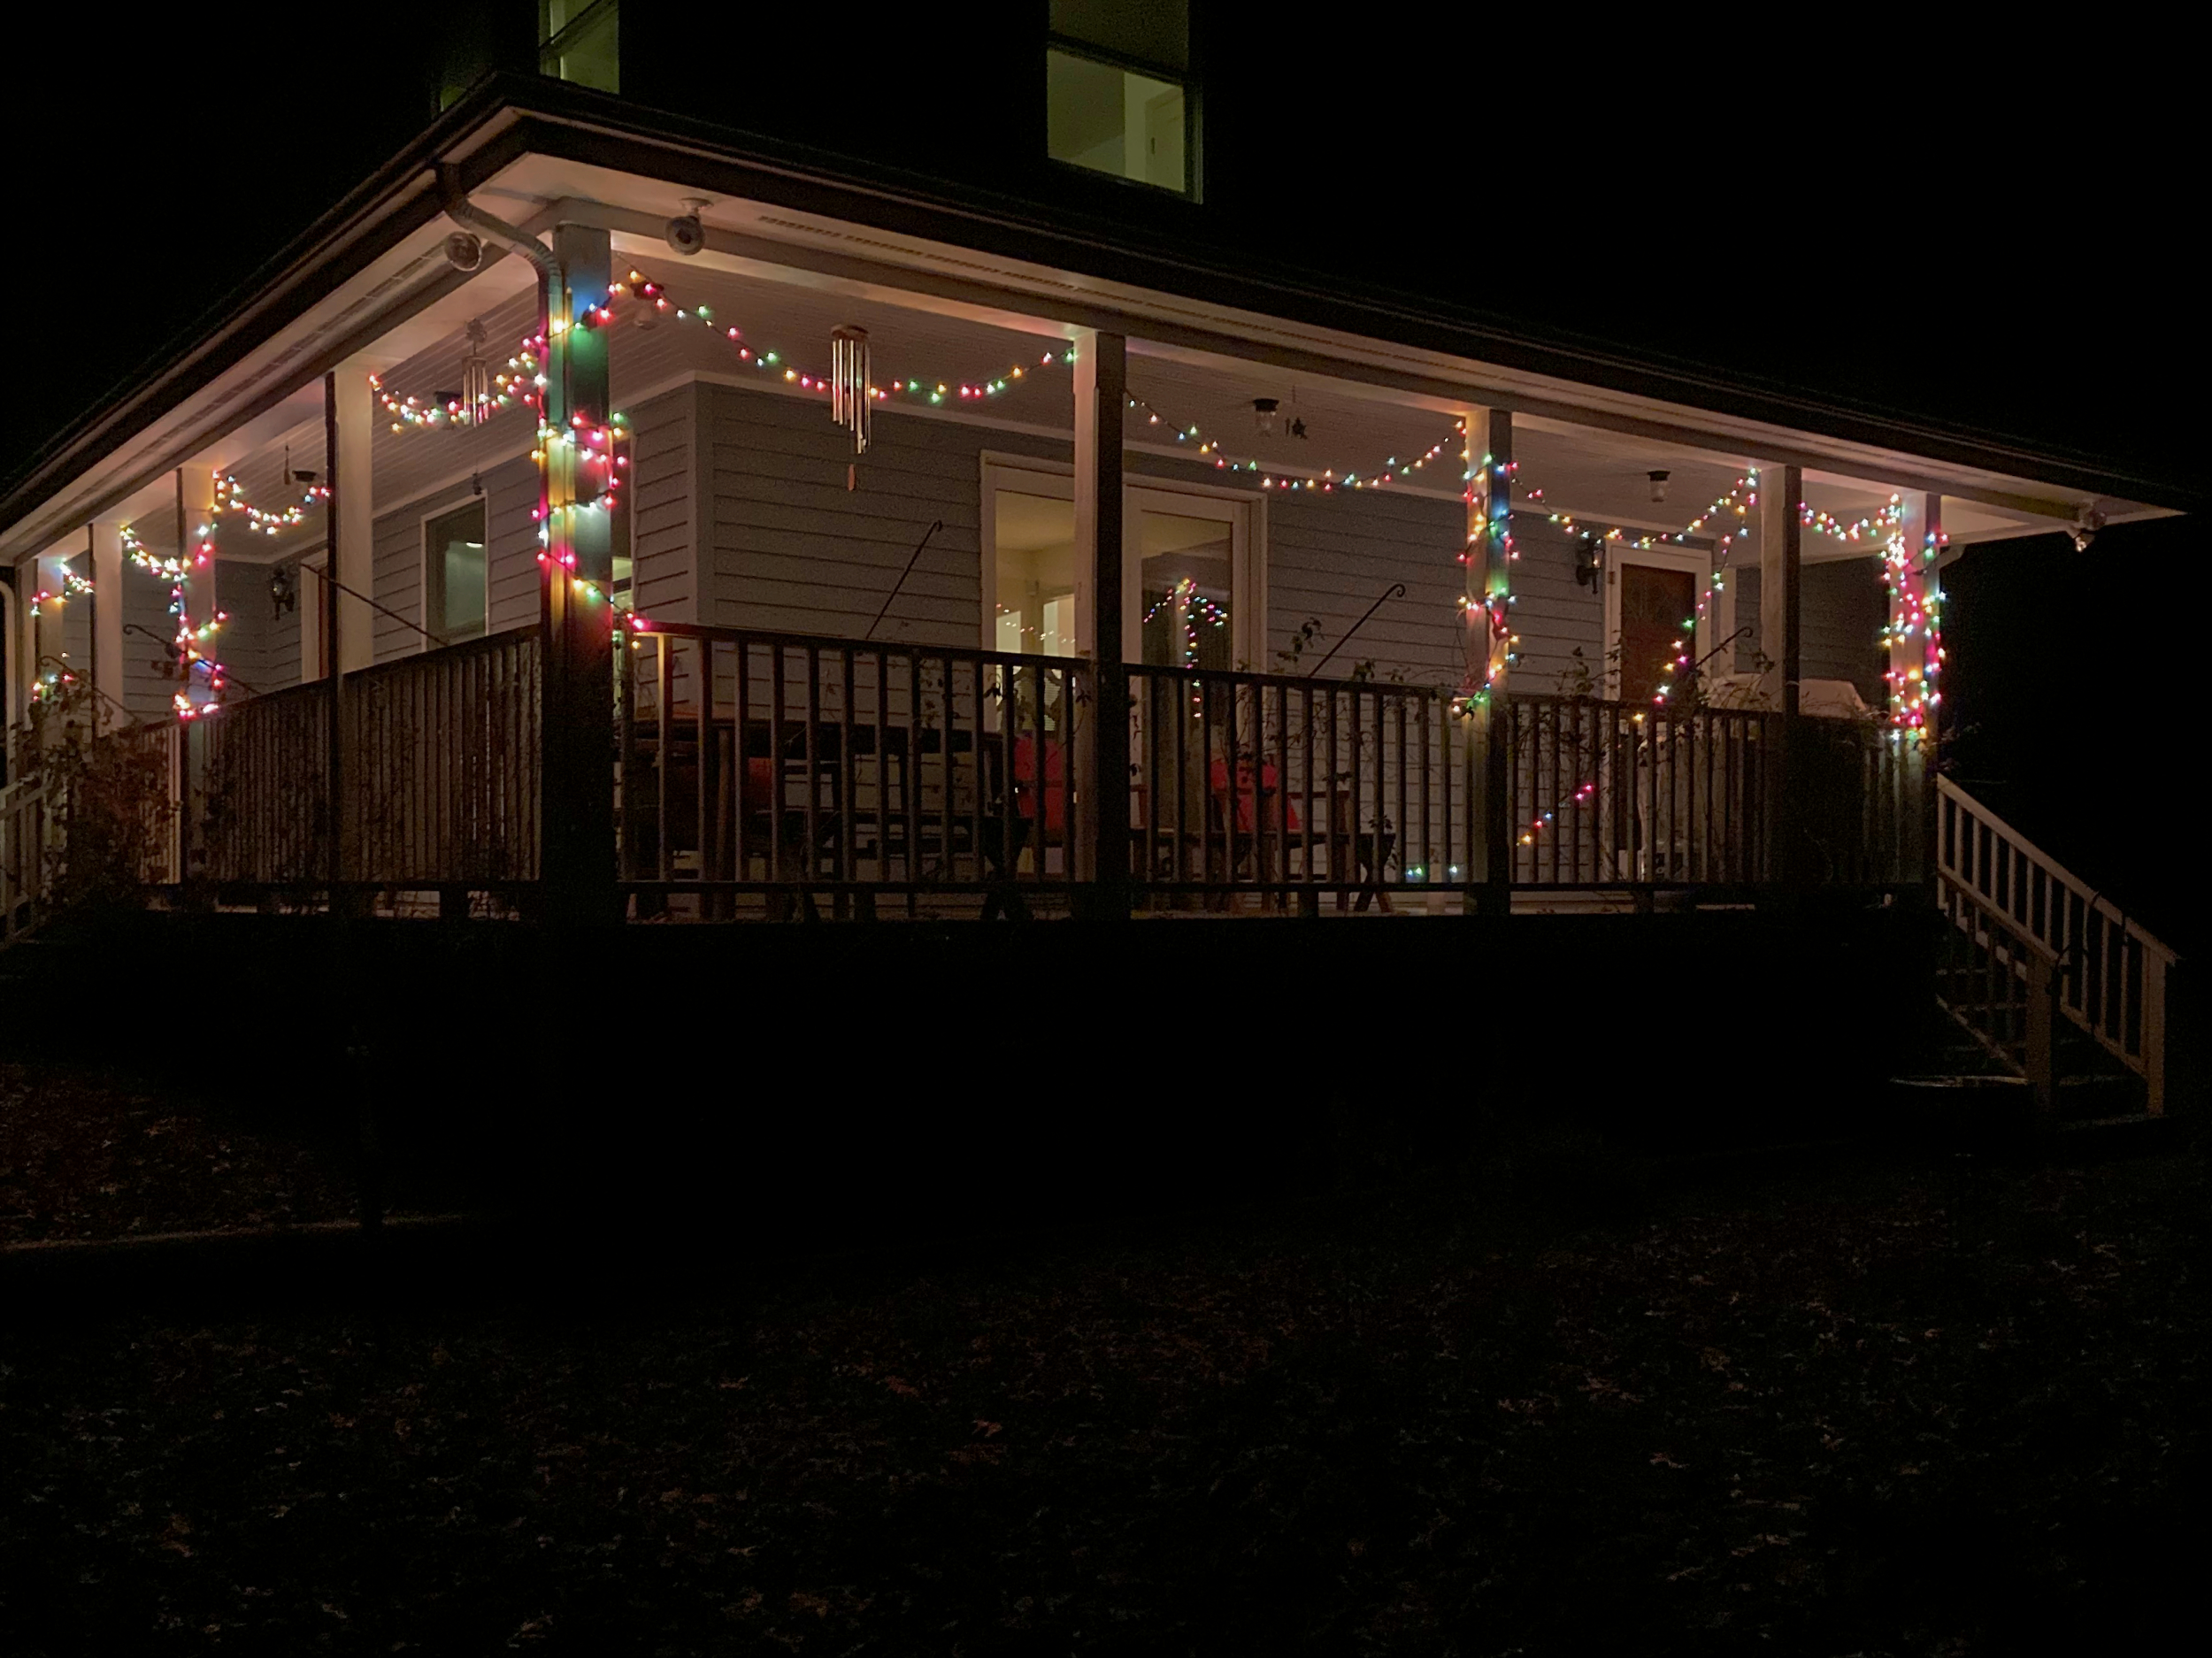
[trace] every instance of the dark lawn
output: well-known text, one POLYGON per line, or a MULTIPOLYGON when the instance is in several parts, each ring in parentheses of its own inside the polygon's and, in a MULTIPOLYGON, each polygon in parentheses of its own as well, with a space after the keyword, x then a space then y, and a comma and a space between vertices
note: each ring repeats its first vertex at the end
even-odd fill
POLYGON ((0 1063, 0 1246, 29 1242, 104 1240, 184 1231, 242 1229, 345 1218, 355 1212, 354 1200, 326 1157, 294 1138, 261 1132, 235 1112, 215 1112, 118 1077, 69 1065, 0 1063))
POLYGON ((2130 1645, 2188 1592, 2205 1453, 2204 1173, 2197 1155, 2069 1169, 1848 1164, 1813 1178, 1748 1177, 1624 1204, 1620 1220, 1581 1226, 1529 1201, 1436 1187, 1200 1223, 1160 1222, 720 1277, 698 1268, 628 1268, 567 1299, 376 1316, 297 1306, 211 1327, 137 1316, 102 1327, 0 1334, 0 1648, 10 1653, 227 1651, 887 1652, 1973 1653, 2130 1645))

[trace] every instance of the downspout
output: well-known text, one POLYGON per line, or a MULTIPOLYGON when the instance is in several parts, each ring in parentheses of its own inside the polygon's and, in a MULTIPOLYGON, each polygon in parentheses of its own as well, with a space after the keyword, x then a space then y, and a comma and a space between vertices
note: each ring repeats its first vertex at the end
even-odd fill
POLYGON ((549 318, 557 308, 561 280, 560 265, 550 250, 526 232, 474 206, 461 183, 457 167, 449 164, 439 164, 437 173, 443 210, 449 219, 482 237, 528 259, 540 273, 546 315, 549 318))

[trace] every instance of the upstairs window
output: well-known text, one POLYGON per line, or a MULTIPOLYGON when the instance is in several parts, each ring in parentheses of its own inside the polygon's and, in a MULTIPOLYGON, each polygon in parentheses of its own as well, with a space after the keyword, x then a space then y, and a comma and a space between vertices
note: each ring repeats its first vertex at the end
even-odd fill
POLYGON ((1048 152, 1051 158, 1194 197, 1197 193, 1196 93, 1189 71, 1188 0, 1049 0, 1049 29, 1046 56, 1048 152))
POLYGON ((544 75, 611 93, 619 92, 619 65, 618 0, 540 0, 540 72, 544 75))

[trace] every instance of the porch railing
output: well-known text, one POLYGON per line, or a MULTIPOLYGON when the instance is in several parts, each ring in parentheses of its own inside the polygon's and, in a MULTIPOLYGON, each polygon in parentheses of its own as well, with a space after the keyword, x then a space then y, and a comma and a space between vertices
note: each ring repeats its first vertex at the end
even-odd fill
POLYGON ((0 787, 0 943, 4 943, 33 927, 46 894, 50 820, 43 783, 16 781, 0 787))
MULTIPOLYGON (((1778 710, 1717 709, 1672 710, 1644 702, 1515 695, 1505 702, 1509 756, 1509 817, 1515 886, 1537 888, 1752 887, 1778 879, 1778 815, 1771 792, 1780 760, 1785 718, 1778 710)), ((1798 794, 1811 879, 1826 886, 1885 886, 1916 879, 1919 833, 1910 756, 1876 725, 1853 721, 1804 718, 1787 785, 1798 794)))
POLYGON ((2176 954, 1949 779, 1939 779, 1935 856, 1939 899, 1955 928, 1975 925, 1970 909, 1994 919, 2052 962, 2059 979, 2060 1010, 2144 1081, 2149 1111, 2162 1112, 2166 1088, 2168 985, 2176 954))
MULTIPOLYGON (((536 629, 522 629, 376 665, 344 676, 348 746, 343 773, 354 844, 346 850, 346 882, 400 888, 493 887, 536 879, 539 845, 539 645, 536 629)), ((328 794, 329 685, 326 679, 232 703, 199 728, 204 751, 199 818, 188 830, 199 838, 205 874, 220 886, 322 887, 331 879, 333 819, 328 794)))
POLYGON ((1373 681, 1334 681, 1196 669, 1130 666, 1133 874, 1138 892, 1164 895, 1247 891, 1314 901, 1325 893, 1364 909, 1394 892, 1465 891, 1479 875, 1473 730, 1442 689, 1373 681))
POLYGON ((625 640, 619 696, 619 870, 626 887, 649 895, 680 885, 722 893, 857 888, 974 892, 1067 887, 1077 878, 1071 836, 1079 770, 1071 756, 1092 714, 1089 669, 1080 661, 969 649, 849 641, 658 623, 625 640))

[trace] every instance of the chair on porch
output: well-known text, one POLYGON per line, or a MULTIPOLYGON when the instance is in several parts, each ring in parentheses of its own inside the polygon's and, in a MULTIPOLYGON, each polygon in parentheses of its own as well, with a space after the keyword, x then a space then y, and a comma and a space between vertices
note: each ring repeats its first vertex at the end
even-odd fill
POLYGON ((1289 850, 1304 841, 1304 827, 1295 802, 1283 796, 1278 766, 1273 762, 1240 757, 1235 763, 1233 786, 1229 762, 1218 754, 1210 761, 1207 854, 1209 878, 1227 886, 1248 870, 1254 879, 1263 883, 1281 878, 1271 864, 1277 848, 1282 848, 1286 862, 1289 850))
MULTIPOLYGON (((1007 818, 999 811, 989 812, 984 820, 981 849, 985 868, 995 871, 996 881, 987 896, 982 918, 1026 918, 1029 910, 1018 885, 1019 862, 1025 850, 1034 848, 1036 875, 1044 876, 1048 849, 1066 847, 1066 799, 1067 758, 1064 743, 1058 736, 1046 735, 1041 742, 1033 733, 1014 739, 1010 782, 1013 807, 1010 833, 1001 833, 1007 818)), ((1004 794, 995 787, 990 793, 1002 802, 1004 794)))

